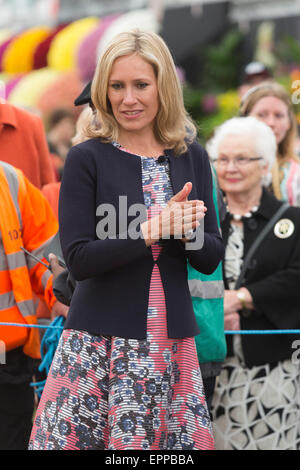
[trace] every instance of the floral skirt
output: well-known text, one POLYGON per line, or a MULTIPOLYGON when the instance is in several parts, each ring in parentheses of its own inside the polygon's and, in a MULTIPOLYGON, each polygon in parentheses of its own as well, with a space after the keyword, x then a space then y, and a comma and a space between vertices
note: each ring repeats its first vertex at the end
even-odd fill
MULTIPOLYGON (((71 330, 64 330, 59 343, 36 415, 29 446, 30 450, 90 450, 94 449, 125 450, 187 450, 214 449, 214 443, 210 420, 205 401, 201 375, 197 359, 194 338, 168 339, 158 328, 150 329, 146 340, 125 339, 116 337, 93 336, 86 332, 71 330)), ((155 311, 152 311, 152 328, 155 323, 155 311)))

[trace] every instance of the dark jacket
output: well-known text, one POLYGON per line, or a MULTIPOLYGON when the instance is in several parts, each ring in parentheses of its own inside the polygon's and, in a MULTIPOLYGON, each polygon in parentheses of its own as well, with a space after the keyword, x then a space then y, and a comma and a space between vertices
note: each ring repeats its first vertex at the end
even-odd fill
MULTIPOLYGON (((127 235, 132 230, 130 224, 135 217, 129 215, 127 220, 116 220, 116 238, 110 237, 104 240, 98 239, 96 233, 97 224, 104 217, 95 215, 100 204, 107 203, 113 205, 119 215, 119 196, 127 196, 127 208, 137 203, 144 205, 142 186, 142 173, 140 157, 125 152, 110 144, 106 144, 97 139, 92 139, 74 147, 70 151, 65 165, 60 197, 59 215, 61 244, 66 263, 71 273, 78 282, 74 293, 65 327, 83 330, 96 334, 110 335, 128 338, 146 338, 147 315, 150 281, 154 263, 150 247, 147 247, 141 233, 136 240, 127 235)), ((187 152, 178 157, 169 152, 171 183, 176 194, 188 180, 194 184, 189 199, 202 199, 206 205, 204 245, 202 249, 187 251, 180 240, 170 239, 164 246, 157 262, 161 275, 166 298, 168 333, 170 337, 182 337, 193 336, 199 333, 193 310, 187 279, 186 257, 192 266, 204 273, 212 273, 224 255, 224 245, 218 230, 217 221, 212 196, 212 186, 211 171, 207 155, 199 144, 193 143, 187 152)), ((137 232, 141 228, 138 223, 137 232)))
MULTIPOLYGON (((279 219, 288 219, 294 223, 294 231, 292 235, 286 238, 280 238, 274 234, 275 224, 254 254, 242 284, 249 290, 253 298, 255 310, 244 310, 240 312, 242 330, 300 329, 300 208, 289 207, 279 219)), ((276 363, 281 360, 290 359, 294 351, 292 344, 295 339, 299 339, 299 335, 275 334, 267 335, 241 335, 243 352, 247 367, 269 363, 276 363)), ((275 198, 272 194, 264 190, 259 210, 248 220, 244 224, 244 257, 258 235, 282 203, 275 198)), ((230 223, 228 214, 222 224, 222 230, 225 244, 227 245, 230 223)), ((227 338, 228 344, 228 356, 232 355, 232 335, 227 338)), ((225 279, 225 286, 228 287, 225 279)))

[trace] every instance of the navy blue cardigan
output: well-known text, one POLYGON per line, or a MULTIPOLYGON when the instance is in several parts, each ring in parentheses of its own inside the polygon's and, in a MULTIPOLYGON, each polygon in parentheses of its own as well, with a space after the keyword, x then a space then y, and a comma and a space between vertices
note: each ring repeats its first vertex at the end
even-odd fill
MULTIPOLYGON (((144 204, 142 185, 141 157, 124 152, 111 144, 103 143, 98 139, 91 139, 72 148, 69 153, 65 164, 60 194, 59 209, 60 236, 63 254, 70 272, 78 282, 73 295, 65 328, 71 328, 99 335, 106 335, 140 339, 146 338, 147 314, 150 281, 154 263, 150 247, 147 247, 143 238, 133 239, 129 236, 119 235, 115 238, 99 239, 96 234, 97 223, 104 217, 96 215, 98 205, 105 203, 113 204, 118 215, 119 203, 119 196, 127 196, 128 207, 135 203, 144 204)), ((199 333, 193 310, 191 298, 188 286, 186 261, 187 257, 194 268, 206 274, 213 272, 224 255, 224 245, 218 229, 212 194, 211 168, 205 150, 197 143, 193 143, 185 154, 176 157, 172 151, 168 151, 171 181, 175 195, 188 180, 194 184, 189 198, 204 200, 206 207, 204 245, 201 250, 186 250, 183 243, 179 240, 172 239, 165 242, 157 263, 160 271, 166 299, 168 334, 170 338, 194 336, 199 333)), ((130 223, 136 216, 129 216, 127 222, 127 231, 130 223)), ((118 219, 115 233, 120 232, 118 219)))

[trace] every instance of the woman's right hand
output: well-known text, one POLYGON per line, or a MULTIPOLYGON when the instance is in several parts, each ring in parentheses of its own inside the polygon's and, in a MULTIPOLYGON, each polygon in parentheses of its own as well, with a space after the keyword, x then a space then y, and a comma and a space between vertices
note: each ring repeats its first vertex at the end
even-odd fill
POLYGON ((169 238, 170 236, 174 236, 179 239, 183 239, 188 232, 198 227, 200 223, 199 222, 204 216, 207 209, 204 205, 203 201, 195 200, 190 201, 187 199, 192 189, 192 183, 188 182, 184 186, 181 191, 174 195, 168 202, 167 206, 156 216, 141 225, 141 227, 145 241, 148 246, 161 238, 169 238))

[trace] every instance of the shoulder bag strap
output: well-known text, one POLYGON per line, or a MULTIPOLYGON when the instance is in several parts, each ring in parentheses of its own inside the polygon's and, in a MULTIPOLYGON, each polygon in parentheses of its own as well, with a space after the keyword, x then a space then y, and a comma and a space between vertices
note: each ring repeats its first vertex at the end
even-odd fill
POLYGON ((239 276, 237 280, 235 285, 235 289, 239 289, 250 261, 254 253, 265 237, 271 229, 275 223, 285 211, 289 207, 289 203, 284 203, 276 212, 273 216, 268 223, 260 233, 255 241, 250 248, 246 256, 239 276))

